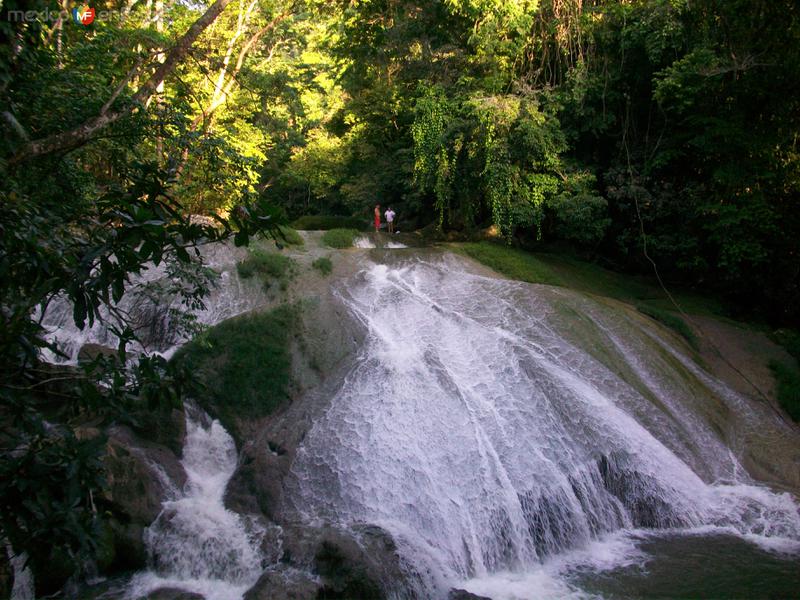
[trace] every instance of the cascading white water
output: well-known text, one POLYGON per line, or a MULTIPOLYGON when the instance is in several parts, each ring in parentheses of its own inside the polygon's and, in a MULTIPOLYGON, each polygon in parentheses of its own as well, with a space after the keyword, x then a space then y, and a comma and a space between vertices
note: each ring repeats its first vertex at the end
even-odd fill
MULTIPOLYGON (((353 242, 353 247, 361 249, 370 249, 378 247, 373 240, 366 236, 357 236, 353 242)), ((384 243, 379 239, 379 243, 381 243, 383 248, 388 249, 399 249, 409 247, 405 244, 391 240, 384 243)))
MULTIPOLYGON (((175 294, 160 294, 153 300, 154 291, 147 287, 162 283, 166 285, 172 281, 163 262, 159 267, 150 266, 139 276, 134 277, 118 307, 129 315, 138 336, 146 346, 148 352, 156 351, 169 358, 179 345, 187 341, 175 324, 176 311, 192 312, 200 325, 212 325, 262 305, 265 301, 262 285, 256 280, 242 280, 233 268, 237 260, 241 258, 241 252, 227 244, 215 244, 203 248, 203 259, 206 266, 219 272, 219 279, 204 302, 205 308, 187 311, 175 294)), ((76 364, 80 349, 85 344, 90 343, 116 348, 118 340, 106 323, 97 323, 92 327, 87 326, 82 330, 78 329, 73 322, 73 305, 64 298, 56 298, 49 306, 42 321, 43 326, 49 331, 48 340, 59 342, 59 348, 67 357, 66 362, 76 364)), ((48 352, 44 358, 52 362, 63 362, 63 358, 48 352)), ((142 351, 139 343, 131 345, 133 351, 142 351)))
MULTIPOLYGON (((789 551, 800 551, 800 513, 792 497, 754 484, 744 472, 706 405, 740 412, 747 402, 681 357, 662 340, 595 301, 565 291, 472 275, 456 258, 434 262, 417 261, 394 267, 371 265, 341 291, 342 301, 367 329, 367 341, 358 360, 322 418, 317 421, 300 446, 287 483, 287 509, 301 517, 342 523, 367 522, 382 526, 393 534, 409 560, 433 574, 425 594, 444 595, 449 586, 461 584, 520 598, 561 596, 574 590, 551 578, 541 582, 541 564, 619 564, 636 553, 624 534, 639 528, 670 531, 715 528, 789 551), (587 332, 597 335, 625 366, 628 382, 568 338, 587 332), (583 320, 581 332, 570 331, 570 324, 583 320)), ((752 411, 746 416, 779 429, 772 414, 752 411)))
POLYGON ((187 475, 185 490, 177 499, 165 502, 158 518, 145 532, 145 543, 148 549, 150 570, 135 576, 129 587, 128 596, 136 599, 158 588, 173 587, 199 593, 210 599, 237 600, 256 582, 264 567, 260 545, 265 531, 261 526, 225 508, 223 498, 226 487, 237 466, 237 454, 234 441, 217 420, 210 421, 206 416, 193 409, 187 411, 187 432, 182 463, 187 475))
POLYGON ((353 241, 353 246, 356 248, 367 249, 376 247, 375 243, 369 238, 365 236, 357 236, 353 241))

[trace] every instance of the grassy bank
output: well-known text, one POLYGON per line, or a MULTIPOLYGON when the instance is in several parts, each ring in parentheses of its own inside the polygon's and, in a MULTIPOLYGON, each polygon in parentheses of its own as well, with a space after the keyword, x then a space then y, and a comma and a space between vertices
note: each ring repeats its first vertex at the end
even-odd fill
POLYGON ((638 305, 637 310, 661 323, 674 331, 684 338, 695 350, 699 349, 697 337, 689 325, 679 316, 671 312, 650 306, 642 305, 638 305))
MULTIPOLYGON (((485 242, 454 244, 453 249, 466 255, 510 278, 531 283, 538 283, 558 286, 619 300, 633 305, 641 312, 675 331, 687 340, 696 349, 697 339, 692 329, 679 315, 675 307, 657 283, 646 278, 616 273, 594 264, 559 255, 540 253, 534 253, 492 242, 485 242)), ((680 290, 670 290, 683 310, 692 313, 719 316, 723 313, 723 307, 718 301, 680 290)))
POLYGON ((288 399, 288 389, 290 377, 290 364, 289 339, 299 317, 297 307, 284 305, 267 312, 245 314, 222 322, 206 331, 178 351, 174 359, 183 363, 196 375, 203 387, 196 399, 231 432, 238 433, 238 422, 247 422, 270 414, 288 399))
MULTIPOLYGON (((533 283, 553 285, 616 299, 636 306, 637 310, 671 329, 683 337, 694 349, 698 349, 698 340, 693 330, 679 315, 674 306, 660 287, 643 278, 613 272, 594 264, 558 255, 534 253, 493 242, 482 242, 455 244, 452 248, 512 279, 533 283)), ((683 309, 700 314, 718 314, 723 308, 715 301, 704 300, 699 295, 674 293, 683 309)))
MULTIPOLYGON (((536 253, 506 246, 495 242, 483 241, 475 243, 452 244, 453 250, 463 253, 510 278, 533 283, 549 284, 616 299, 639 306, 657 310, 675 311, 675 307, 654 279, 610 271, 598 265, 558 254, 536 253)), ((672 294, 687 313, 717 316, 725 316, 724 306, 716 299, 694 293, 690 291, 670 288, 672 294)))
POLYGON ((555 275, 549 267, 533 254, 522 250, 488 242, 454 244, 453 249, 461 252, 496 271, 510 278, 531 283, 540 283, 554 285, 561 285, 561 281, 555 275))

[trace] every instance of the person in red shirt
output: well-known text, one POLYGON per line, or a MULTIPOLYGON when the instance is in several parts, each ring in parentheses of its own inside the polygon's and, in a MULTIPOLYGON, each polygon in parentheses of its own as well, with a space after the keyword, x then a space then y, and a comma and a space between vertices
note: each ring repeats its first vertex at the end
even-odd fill
POLYGON ((380 205, 376 205, 374 211, 374 220, 375 232, 378 233, 380 228, 381 219, 380 210, 380 205))

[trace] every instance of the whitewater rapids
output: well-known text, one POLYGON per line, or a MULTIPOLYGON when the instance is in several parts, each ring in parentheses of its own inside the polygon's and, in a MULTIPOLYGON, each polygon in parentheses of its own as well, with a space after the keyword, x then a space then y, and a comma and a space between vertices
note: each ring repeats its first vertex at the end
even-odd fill
POLYGON ((800 514, 793 495, 757 484, 742 465, 743 442, 755 428, 777 439, 797 434, 771 410, 739 395, 695 365, 672 338, 634 313, 570 291, 485 277, 469 271, 461 259, 395 260, 393 265, 370 263, 338 291, 340 299, 366 330, 366 342, 323 417, 316 422, 301 444, 286 483, 286 510, 300 520, 345 525, 364 522, 380 525, 393 535, 408 565, 412 588, 397 591, 397 596, 445 596, 451 586, 496 593, 495 598, 559 597, 575 589, 552 578, 564 564, 579 561, 598 569, 618 566, 637 554, 630 536, 640 532, 726 532, 779 552, 800 552, 800 514))

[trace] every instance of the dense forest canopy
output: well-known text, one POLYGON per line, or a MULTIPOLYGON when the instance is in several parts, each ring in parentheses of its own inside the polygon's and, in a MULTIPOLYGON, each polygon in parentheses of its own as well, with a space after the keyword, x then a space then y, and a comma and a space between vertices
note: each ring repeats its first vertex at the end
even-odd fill
POLYGON ((567 243, 628 269, 651 269, 642 249, 646 232, 650 256, 671 279, 701 283, 764 309, 775 320, 797 319, 798 291, 797 218, 798 10, 795 2, 684 0, 614 1, 551 0, 408 2, 281 2, 220 0, 223 8, 159 82, 152 74, 203 10, 187 3, 137 2, 93 7, 105 16, 84 27, 67 18, 52 21, 59 8, 45 3, 6 3, 3 34, 6 39, 2 69, 7 187, 22 197, 92 198, 111 185, 126 185, 133 164, 156 165, 186 212, 222 213, 246 197, 262 197, 292 217, 309 213, 366 215, 375 202, 393 203, 406 224, 464 231, 496 224, 509 240, 567 243), (27 155, 34 141, 78 128, 94 117, 122 115, 81 139, 36 157, 27 155), (21 11, 47 11, 51 20, 20 18, 21 11))
MULTIPOLYGON (((44 565, 56 547, 73 559, 95 552, 96 512, 91 490, 103 485, 95 450, 72 431, 55 440, 44 424, 49 408, 30 408, 48 380, 36 356, 45 343, 36 315, 59 293, 74 301, 76 323, 90 323, 121 298, 131 277, 152 262, 166 262, 180 279, 187 306, 201 302, 208 285, 191 252, 196 243, 231 238, 244 245, 250 236, 307 213, 369 217, 373 204, 392 204, 403 228, 431 227, 466 235, 493 226, 508 243, 565 247, 632 272, 652 272, 654 262, 664 278, 718 293, 780 325, 800 322, 800 8, 794 0, 218 0, 212 4, 155 0, 94 2, 91 23, 79 5, 38 0, 6 0, 0 24, 1 221, 0 290, 2 297, 2 400, 27 437, 29 452, 3 464, 3 537, 44 565), (26 499, 25 468, 46 482, 36 500, 26 499), (217 218, 220 228, 190 216, 197 214, 217 218)), ((88 410, 137 423, 137 411, 178 403, 185 377, 157 358, 144 357, 134 367, 123 361, 96 362, 64 394, 70 415, 88 410)), ((121 356, 134 334, 117 314, 121 356)))

